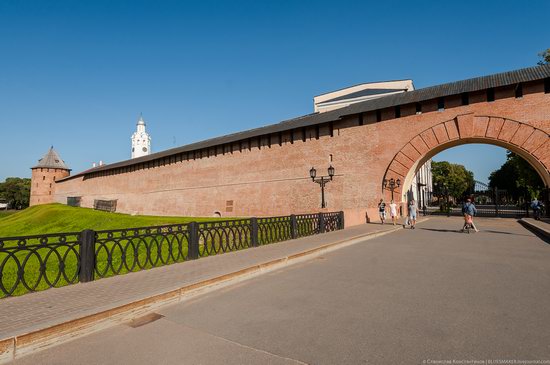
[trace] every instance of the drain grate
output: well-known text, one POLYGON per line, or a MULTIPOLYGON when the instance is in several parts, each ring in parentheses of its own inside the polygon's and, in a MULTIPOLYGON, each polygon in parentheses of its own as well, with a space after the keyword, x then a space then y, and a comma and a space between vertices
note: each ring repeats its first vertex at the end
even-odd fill
POLYGON ((159 319, 164 317, 163 315, 156 313, 150 313, 146 315, 141 317, 135 318, 126 324, 129 326, 133 328, 141 327, 142 326, 153 322, 159 319))

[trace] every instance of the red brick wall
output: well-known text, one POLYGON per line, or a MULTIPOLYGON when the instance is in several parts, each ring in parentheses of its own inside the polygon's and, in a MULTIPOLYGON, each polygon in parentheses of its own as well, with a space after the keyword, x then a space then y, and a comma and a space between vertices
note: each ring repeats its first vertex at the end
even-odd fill
MULTIPOLYGON (((376 221, 376 205, 382 194, 382 182, 390 166, 409 142, 422 133, 429 145, 399 171, 403 175, 415 168, 414 163, 448 146, 437 139, 442 137, 441 123, 465 124, 452 145, 475 141, 507 146, 505 140, 523 132, 515 121, 526 127, 538 129, 537 140, 518 148, 542 166, 546 175, 550 166, 548 134, 550 130, 550 94, 544 94, 541 82, 524 85, 524 97, 517 100, 509 90, 497 90, 495 102, 486 102, 485 93, 473 93, 470 98, 470 105, 460 106, 460 97, 448 97, 445 111, 437 111, 437 101, 423 103, 423 113, 416 116, 414 105, 401 106, 401 118, 393 119, 393 108, 382 112, 382 122, 376 122, 376 112, 364 114, 364 125, 359 125, 357 116, 333 122, 333 138, 329 134, 329 126, 321 126, 319 139, 315 139, 315 126, 306 130, 306 142, 302 141, 302 130, 294 131, 294 142, 290 143, 290 133, 283 133, 283 141, 280 147, 278 135, 262 138, 259 148, 257 140, 252 140, 250 150, 246 142, 241 152, 239 143, 202 152, 203 157, 135 171, 84 179, 80 177, 58 183, 55 192, 55 200, 65 204, 67 196, 82 196, 82 206, 91 207, 94 199, 118 199, 117 211, 129 213, 192 216, 212 216, 217 210, 224 216, 276 215, 320 211, 320 188, 309 179, 309 169, 315 165, 319 174, 325 174, 331 153, 336 173, 334 180, 326 186, 327 211, 345 210, 347 226, 364 222, 367 216, 376 221), (465 136, 485 128, 485 134, 472 139, 465 136), (226 211, 228 201, 233 201, 231 211, 226 211)), ((448 138, 454 132, 446 130, 448 138)))

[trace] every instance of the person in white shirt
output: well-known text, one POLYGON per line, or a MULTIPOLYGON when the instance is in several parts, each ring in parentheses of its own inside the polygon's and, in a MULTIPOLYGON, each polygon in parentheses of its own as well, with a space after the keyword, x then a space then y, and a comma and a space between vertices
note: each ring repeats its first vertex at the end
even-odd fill
POLYGON ((391 202, 389 206, 390 208, 390 215, 394 226, 395 224, 396 226, 397 218, 398 218, 397 213, 397 205, 392 199, 391 202))

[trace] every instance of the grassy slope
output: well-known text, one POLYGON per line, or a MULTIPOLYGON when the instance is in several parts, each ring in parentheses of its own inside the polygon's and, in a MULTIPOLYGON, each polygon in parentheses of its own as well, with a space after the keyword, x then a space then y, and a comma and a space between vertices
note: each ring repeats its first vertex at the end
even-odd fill
POLYGON ((2 219, 7 217, 11 215, 16 213, 18 211, 10 210, 0 210, 0 219, 2 219))
POLYGON ((203 218, 148 216, 133 216, 124 214, 96 211, 92 209, 71 207, 59 204, 47 204, 28 208, 24 210, 0 219, 0 237, 66 232, 77 232, 86 229, 100 230, 139 227, 178 223, 182 223, 193 221, 215 220, 215 218, 203 218))

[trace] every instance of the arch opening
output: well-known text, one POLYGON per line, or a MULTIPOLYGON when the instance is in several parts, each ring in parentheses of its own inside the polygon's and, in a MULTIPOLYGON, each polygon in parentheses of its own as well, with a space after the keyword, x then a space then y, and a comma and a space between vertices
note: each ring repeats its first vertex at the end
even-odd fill
POLYGON ((387 199, 392 195, 402 203, 406 201, 414 179, 420 168, 429 160, 444 150, 463 145, 472 144, 482 144, 498 146, 517 154, 531 165, 540 177, 546 189, 550 186, 550 136, 545 132, 523 123, 499 117, 478 117, 471 115, 458 116, 452 120, 440 123, 422 132, 410 139, 394 157, 386 169, 383 181, 388 181, 392 178, 402 182, 400 187, 391 193, 386 185, 382 181, 382 192, 387 199))

